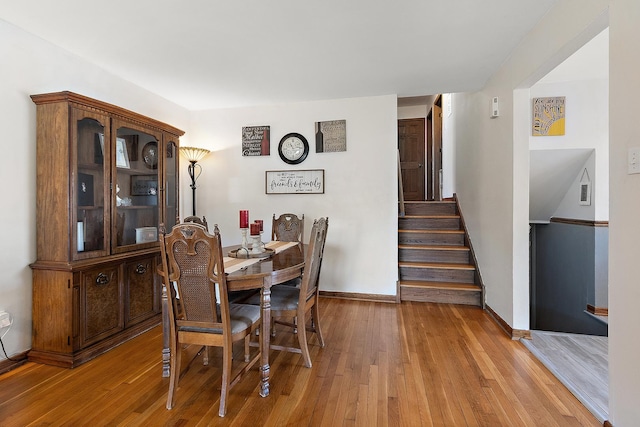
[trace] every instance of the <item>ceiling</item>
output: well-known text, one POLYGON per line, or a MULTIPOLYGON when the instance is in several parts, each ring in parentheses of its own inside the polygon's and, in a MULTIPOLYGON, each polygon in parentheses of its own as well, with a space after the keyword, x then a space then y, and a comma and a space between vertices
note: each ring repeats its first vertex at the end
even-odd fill
POLYGON ((5 0, 0 3, 0 18, 90 61, 118 76, 191 110, 235 107, 395 94, 401 97, 418 97, 431 94, 479 90, 505 60, 523 37, 558 0, 515 1, 511 0, 399 0, 325 0, 321 1, 273 0, 214 1, 210 0, 111 0, 107 2, 88 2, 84 0, 5 0))

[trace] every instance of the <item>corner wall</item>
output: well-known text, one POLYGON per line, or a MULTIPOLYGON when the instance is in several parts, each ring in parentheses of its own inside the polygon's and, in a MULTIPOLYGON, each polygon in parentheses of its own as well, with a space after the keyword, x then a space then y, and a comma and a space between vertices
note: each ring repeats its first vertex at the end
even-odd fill
POLYGON ((640 38, 640 3, 636 0, 614 0, 610 6, 610 184, 609 265, 609 372, 610 378, 609 411, 613 425, 617 427, 637 426, 640 419, 640 406, 637 401, 640 394, 640 370, 637 365, 640 343, 637 338, 640 321, 640 285, 638 277, 640 230, 640 174, 627 175, 628 148, 640 146, 640 129, 638 125, 638 100, 640 96, 640 51, 637 47, 637 42, 640 38))
POLYGON ((198 215, 205 215, 209 224, 219 223, 224 245, 239 244, 238 213, 240 209, 249 209, 250 220, 264 219, 266 240, 271 237, 271 216, 287 212, 305 216, 305 241, 308 237, 314 218, 329 216, 329 223, 324 264, 332 268, 323 268, 319 287, 324 291, 383 295, 395 300, 397 275, 397 219, 398 215, 397 166, 397 101, 395 95, 311 102, 272 106, 202 111, 193 114, 191 143, 213 150, 211 154, 201 161, 203 171, 198 183, 197 197, 198 215), (325 172, 325 194, 265 195, 265 170, 301 170, 322 168, 325 172), (319 121, 346 119, 347 151, 316 154, 314 143, 314 122, 319 121), (251 157, 241 156, 241 132, 242 126, 270 125, 270 155, 251 157), (301 165, 288 165, 280 159, 277 150, 280 139, 288 132, 300 132, 310 143, 310 154, 301 165))
POLYGON ((3 202, 3 207, 0 211, 0 223, 4 224, 0 263, 1 278, 0 283, 0 309, 12 314, 15 323, 3 339, 7 353, 10 357, 30 349, 32 313, 31 298, 31 270, 29 264, 36 260, 35 212, 36 176, 36 108, 28 95, 68 90, 114 104, 170 124, 186 131, 189 123, 188 111, 162 98, 119 78, 67 52, 0 19, 0 56, 3 61, 0 104, 0 126, 4 132, 0 144, 4 155, 0 157, 0 181, 4 184, 0 189, 0 198, 3 202))
POLYGON ((476 253, 485 284, 487 304, 514 329, 529 330, 528 196, 529 162, 528 136, 529 122, 528 107, 529 99, 528 88, 585 43, 606 28, 608 1, 588 1, 566 0, 558 3, 521 42, 501 68, 479 92, 453 95, 456 148, 456 190, 476 253), (500 104, 500 118, 490 119, 491 98, 498 96, 500 104))

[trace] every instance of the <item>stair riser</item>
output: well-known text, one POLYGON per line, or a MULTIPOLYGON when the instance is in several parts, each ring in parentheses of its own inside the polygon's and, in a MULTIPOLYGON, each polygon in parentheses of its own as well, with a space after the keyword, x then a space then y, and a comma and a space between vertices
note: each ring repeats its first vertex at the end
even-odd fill
POLYGON ((410 287, 402 287, 401 285, 400 290, 401 301, 407 301, 428 302, 439 303, 460 304, 478 306, 482 306, 480 292, 465 292, 453 290, 431 289, 425 289, 410 287))
POLYGON ((399 272, 400 280, 412 280, 435 281, 446 282, 469 283, 475 283, 475 270, 469 270, 446 269, 438 268, 424 268, 400 267, 399 272))
POLYGON ((409 218, 405 217, 403 218, 399 218, 399 229, 404 230, 460 230, 460 222, 459 218, 409 218))
POLYGON ((457 211, 455 203, 415 203, 405 202, 405 215, 456 215, 457 211))
POLYGON ((464 241, 464 236, 461 234, 435 233, 399 233, 398 240, 398 244, 413 244, 417 245, 421 244, 428 245, 463 245, 464 241))
POLYGON ((437 262, 452 263, 469 264, 469 251, 459 250, 446 250, 424 249, 399 249, 398 256, 399 261, 420 262, 437 262))

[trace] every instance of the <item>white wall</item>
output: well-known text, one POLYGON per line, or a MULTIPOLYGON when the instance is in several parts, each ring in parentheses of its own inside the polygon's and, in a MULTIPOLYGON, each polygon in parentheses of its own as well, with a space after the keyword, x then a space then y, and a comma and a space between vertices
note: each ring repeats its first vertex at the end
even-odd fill
POLYGON ((442 94, 442 166, 443 170, 442 185, 442 198, 451 198, 456 191, 456 184, 455 180, 456 174, 456 162, 455 149, 456 129, 453 125, 453 115, 455 110, 453 104, 453 98, 452 94, 442 94))
POLYGON ((206 216, 209 224, 219 223, 224 244, 239 244, 238 213, 240 209, 249 209, 251 221, 262 218, 265 222, 265 237, 270 237, 272 215, 287 212, 305 215, 305 241, 309 235, 313 219, 323 216, 330 217, 320 288, 325 291, 391 295, 396 293, 397 269, 397 111, 395 95, 367 98, 347 99, 250 108, 205 111, 193 114, 191 143, 214 151, 202 161, 203 172, 198 183, 197 214, 206 216), (265 195, 265 170, 325 169, 325 194, 311 195, 265 195), (347 152, 315 153, 314 122, 345 118, 347 131, 347 152), (241 157, 241 128, 254 125, 270 125, 271 156, 241 157), (311 147, 308 157, 301 165, 289 166, 278 157, 277 149, 280 138, 290 132, 298 132, 306 137, 311 147))
MULTIPOLYGON (((564 197, 559 204, 553 216, 559 218, 566 218, 586 220, 595 220, 595 209, 599 201, 596 199, 599 195, 595 193, 594 188, 595 180, 600 176, 596 177, 596 151, 592 150, 588 158, 580 168, 564 197), (581 183, 590 180, 591 184, 591 205, 580 204, 580 199, 581 183)), ((608 186, 605 196, 607 200, 607 204, 606 208, 608 214, 608 186)), ((599 219, 604 221, 608 220, 608 216, 604 219, 599 219)), ((608 169, 607 171, 607 182, 608 180, 608 169)), ((607 158, 608 156, 608 146, 607 148, 607 158)))
POLYGON ((421 118, 426 118, 429 108, 430 110, 430 105, 417 105, 413 106, 399 106, 397 109, 398 120, 402 119, 421 118))
POLYGON ((487 291, 486 296, 488 305, 510 325, 515 329, 529 329, 528 299, 529 290, 528 269, 528 202, 529 156, 528 143, 529 125, 528 108, 523 108, 529 98, 528 88, 607 26, 607 1, 589 1, 561 0, 520 43, 506 62, 481 91, 474 93, 453 95, 454 119, 456 134, 456 189, 476 253, 487 291), (500 118, 490 119, 490 99, 496 96, 500 99, 500 118))
MULTIPOLYGON (((531 150, 553 150, 583 148, 590 148, 595 150, 595 161, 594 168, 588 170, 592 186, 592 206, 581 206, 576 202, 565 206, 555 215, 570 218, 604 221, 608 221, 609 211, 609 111, 609 83, 607 79, 584 80, 539 84, 532 86, 530 90, 531 98, 555 96, 565 96, 566 108, 565 135, 559 136, 532 136, 529 132, 529 145, 531 150)), ((573 194, 579 194, 580 175, 577 182, 568 191, 573 194)))
POLYGON ((189 116, 187 111, 121 79, 5 22, 0 20, 0 56, 2 60, 2 78, 0 82, 0 124, 3 134, 0 144, 3 154, 0 158, 0 198, 3 202, 0 212, 0 223, 4 225, 1 247, 0 268, 2 275, 0 282, 0 310, 5 310, 13 314, 14 324, 3 340, 8 356, 15 355, 31 348, 31 323, 32 319, 31 294, 31 270, 28 265, 36 260, 35 211, 36 160, 35 155, 36 109, 28 95, 33 94, 68 90, 109 102, 171 124, 186 131, 189 116))
POLYGON ((640 175, 627 175, 627 155, 629 147, 640 147, 640 127, 638 123, 638 100, 640 96, 640 50, 636 48, 640 39, 640 3, 636 0, 611 0, 610 13, 610 199, 609 250, 609 371, 610 378, 609 397, 610 419, 615 427, 637 426, 640 419, 640 370, 637 363, 640 352, 640 342, 637 338, 640 313, 637 306, 640 299, 640 284, 638 277, 640 230, 640 175))
POLYGON ((640 51, 634 47, 640 38, 640 4, 637 0, 595 1, 564 0, 558 3, 520 44, 503 67, 479 93, 454 95, 456 123, 457 191, 471 234, 487 289, 487 303, 514 328, 527 328, 528 324, 517 311, 517 294, 527 287, 527 271, 518 271, 519 260, 527 249, 527 240, 513 236, 526 222, 527 211, 520 206, 526 204, 518 193, 526 192, 518 169, 528 171, 528 151, 523 153, 520 146, 528 142, 529 118, 521 107, 529 99, 528 88, 582 45, 609 25, 610 38, 609 135, 609 355, 609 420, 617 427, 637 426, 640 415, 640 372, 637 368, 637 356, 640 352, 640 342, 636 339, 640 316, 637 306, 640 296, 637 271, 640 230, 640 175, 626 175, 628 147, 640 146, 640 129, 637 123, 637 101, 640 97, 640 82, 637 71, 640 67, 640 51), (508 102, 501 104, 501 117, 491 123, 486 112, 489 98, 496 95, 508 102))

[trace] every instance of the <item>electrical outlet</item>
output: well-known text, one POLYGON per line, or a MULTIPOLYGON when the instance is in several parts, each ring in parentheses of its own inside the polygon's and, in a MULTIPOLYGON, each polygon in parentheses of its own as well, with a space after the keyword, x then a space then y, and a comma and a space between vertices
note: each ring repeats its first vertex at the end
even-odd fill
POLYGON ((11 326, 11 321, 10 314, 7 312, 0 312, 0 328, 11 326))

